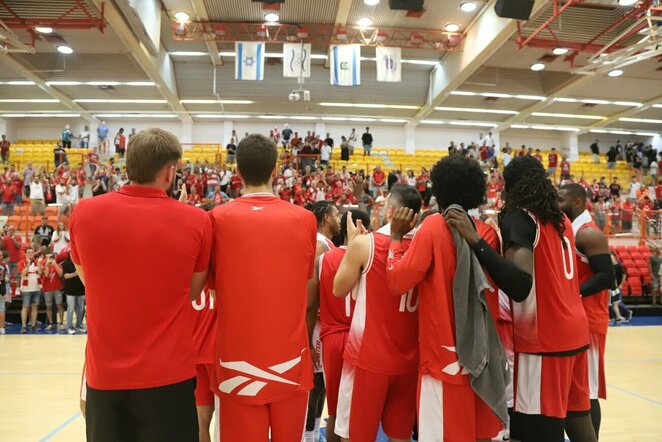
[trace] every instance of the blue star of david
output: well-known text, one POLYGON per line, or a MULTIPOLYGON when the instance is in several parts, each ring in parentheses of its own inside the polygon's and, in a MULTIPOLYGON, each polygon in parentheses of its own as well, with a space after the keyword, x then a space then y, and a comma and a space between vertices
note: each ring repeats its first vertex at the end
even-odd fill
POLYGON ((253 57, 251 56, 245 58, 244 63, 247 67, 253 66, 255 63, 255 61, 253 57))

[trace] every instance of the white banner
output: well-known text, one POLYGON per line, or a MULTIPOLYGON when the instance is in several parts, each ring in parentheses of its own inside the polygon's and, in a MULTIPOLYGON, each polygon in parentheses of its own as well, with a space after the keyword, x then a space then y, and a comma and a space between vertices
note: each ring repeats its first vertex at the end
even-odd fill
POLYGON ((305 78, 310 78, 311 60, 311 44, 289 43, 283 43, 283 76, 299 78, 301 75, 305 78))
POLYGON ((356 86, 360 85, 361 70, 360 59, 360 45, 332 45, 330 48, 330 84, 338 86, 356 86))
POLYGON ((377 77, 377 82, 401 82, 401 48, 387 47, 378 47, 376 49, 377 77))
POLYGON ((235 49, 236 54, 235 59, 235 80, 264 80, 265 43, 261 42, 235 42, 235 49))

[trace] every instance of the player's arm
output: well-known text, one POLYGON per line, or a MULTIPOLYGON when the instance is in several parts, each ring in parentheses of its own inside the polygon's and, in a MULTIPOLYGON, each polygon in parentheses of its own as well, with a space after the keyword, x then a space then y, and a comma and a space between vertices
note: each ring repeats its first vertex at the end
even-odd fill
POLYGON ((466 213, 452 210, 445 215, 447 223, 458 230, 471 247, 482 265, 502 291, 515 302, 522 302, 529 296, 533 283, 533 245, 535 240, 536 228, 535 223, 532 227, 524 217, 529 216, 524 213, 512 212, 505 216, 502 228, 502 235, 504 239, 505 256, 501 257, 475 230, 473 224, 466 213))
POLYGON ((312 349, 315 347, 313 340, 313 334, 316 323, 320 303, 319 296, 319 273, 320 259, 319 257, 315 259, 314 274, 312 278, 308 280, 307 287, 307 301, 306 320, 308 335, 309 345, 312 349))
MULTIPOLYGON (((208 274, 211 254, 211 250, 213 239, 211 219, 207 216, 203 216, 201 219, 202 227, 201 243, 198 256, 191 279, 190 286, 189 299, 194 302, 200 295, 209 281, 208 274)), ((212 291, 215 287, 211 287, 212 291)))
POLYGON ((325 253, 327 250, 325 246, 319 241, 317 241, 316 244, 315 258, 317 258, 321 255, 325 253))
POLYGON ((370 246, 370 238, 366 235, 360 235, 350 242, 334 279, 333 292, 336 297, 344 297, 348 295, 359 280, 363 269, 367 266, 367 262, 369 258, 370 246))
POLYGON ((432 239, 428 233, 428 229, 422 226, 407 251, 402 243, 402 238, 416 225, 417 217, 411 209, 401 208, 396 210, 391 221, 391 241, 387 263, 387 282, 390 294, 399 295, 405 293, 424 279, 433 261, 433 250, 432 239))
POLYGON ((576 246, 587 258, 593 274, 590 278, 580 285, 580 293, 582 297, 591 296, 612 288, 615 279, 607 237, 601 232, 595 229, 587 228, 578 232, 576 239, 576 246))

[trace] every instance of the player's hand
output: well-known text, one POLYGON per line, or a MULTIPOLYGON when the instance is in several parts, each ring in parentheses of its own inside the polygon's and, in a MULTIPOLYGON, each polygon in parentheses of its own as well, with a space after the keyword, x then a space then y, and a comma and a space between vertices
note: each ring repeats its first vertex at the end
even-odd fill
POLYGON ((467 242, 472 247, 476 245, 481 239, 481 238, 476 231, 473 224, 470 219, 468 214, 455 210, 449 210, 445 216, 446 223, 451 227, 454 227, 467 242))
POLYGON ((391 221, 391 238, 398 241, 409 232, 416 226, 418 215, 411 209, 404 207, 395 210, 394 214, 391 221))
POLYGON ((362 225, 362 220, 357 220, 356 225, 353 220, 351 211, 347 213, 347 236, 348 244, 355 239, 355 238, 368 232, 366 228, 362 225))
POLYGON ((179 200, 181 202, 187 202, 188 197, 187 190, 185 185, 182 185, 181 192, 179 200))

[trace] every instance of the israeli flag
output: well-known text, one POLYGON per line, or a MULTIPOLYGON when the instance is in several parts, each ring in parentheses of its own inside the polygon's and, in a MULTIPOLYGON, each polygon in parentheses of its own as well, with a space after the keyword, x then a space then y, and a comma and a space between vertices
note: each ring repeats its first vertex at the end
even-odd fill
POLYGON ((235 42, 235 49, 236 54, 235 59, 235 80, 264 80, 264 74, 265 48, 265 42, 235 42))
POLYGON ((338 86, 356 86, 360 85, 361 70, 360 61, 360 45, 332 45, 330 48, 330 84, 338 86))
POLYGON ((377 77, 377 82, 401 82, 401 48, 387 47, 378 47, 376 49, 377 77))
POLYGON ((310 70, 311 68, 311 44, 289 43, 283 43, 283 77, 294 77, 298 78, 301 76, 305 78, 309 78, 311 74, 310 70))

